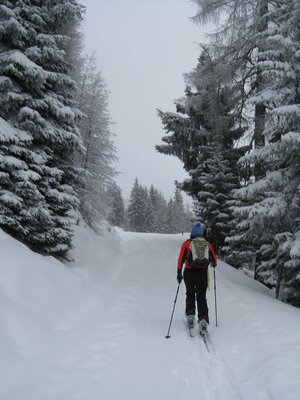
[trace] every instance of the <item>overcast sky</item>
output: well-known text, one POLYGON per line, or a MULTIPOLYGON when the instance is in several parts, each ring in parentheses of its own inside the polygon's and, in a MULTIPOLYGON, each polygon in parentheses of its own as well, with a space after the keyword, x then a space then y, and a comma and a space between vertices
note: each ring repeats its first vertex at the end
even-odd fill
POLYGON ((189 72, 196 66, 199 49, 198 43, 204 39, 200 26, 196 26, 188 19, 195 14, 195 6, 187 0, 80 0, 87 10, 84 26, 86 53, 91 54, 92 50, 96 51, 98 66, 107 84, 109 92, 109 106, 111 117, 115 123, 112 127, 119 160, 117 168, 121 173, 116 179, 123 192, 123 197, 128 198, 135 178, 137 177, 140 183, 148 187, 152 184, 169 199, 174 193, 174 181, 183 179, 187 176, 180 161, 175 157, 162 155, 156 152, 155 145, 161 143, 161 139, 164 134, 160 120, 157 116, 156 109, 164 111, 175 111, 174 100, 184 95, 185 84, 183 74, 189 72))

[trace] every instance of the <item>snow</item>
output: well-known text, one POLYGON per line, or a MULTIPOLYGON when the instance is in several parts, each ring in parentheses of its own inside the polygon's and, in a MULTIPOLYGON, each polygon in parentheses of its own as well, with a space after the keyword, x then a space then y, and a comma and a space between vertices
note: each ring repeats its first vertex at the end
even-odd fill
POLYGON ((31 181, 38 181, 40 178, 41 180, 41 175, 38 174, 34 171, 30 170, 26 171, 22 170, 20 172, 20 170, 16 172, 14 172, 14 174, 17 178, 18 179, 24 181, 22 182, 31 181))
POLYGON ((290 254, 292 258, 299 258, 300 256, 300 231, 298 231, 295 235, 295 241, 293 242, 291 247, 290 254))
MULTIPOLYGON (((2 189, 0 189, 0 197, 2 202, 8 204, 9 204, 15 207, 22 207, 22 198, 9 191, 2 189)), ((2 216, 2 217, 6 218, 3 216, 2 216)))
POLYGON ((209 327, 211 353, 207 352, 200 337, 189 338, 183 323, 185 289, 180 288, 169 339, 165 339, 176 292, 176 263, 181 243, 187 237, 179 235, 143 234, 124 232, 120 230, 95 234, 81 222, 77 228, 74 240, 75 246, 69 256, 74 259, 67 266, 50 257, 43 257, 30 251, 0 230, 1 261, 0 298, 0 400, 117 400, 121 399, 140 400, 193 400, 197 399, 210 400, 298 400, 300 391, 299 372, 300 346, 300 310, 275 300, 269 290, 242 273, 220 261, 216 271, 219 327, 215 327, 213 284, 208 294, 211 323, 209 327))
POLYGON ((24 141, 28 141, 30 140, 30 136, 28 135, 23 131, 13 127, 6 121, 1 117, 0 118, 0 140, 3 141, 16 141, 20 140, 24 141))
POLYGON ((0 7, 1 14, 6 16, 9 17, 13 18, 14 17, 14 13, 7 7, 5 5, 1 4, 0 7))
POLYGON ((294 141, 296 145, 297 144, 300 143, 300 133, 298 132, 287 132, 289 133, 285 134, 282 140, 285 141, 291 142, 294 141))
POLYGON ((38 77, 43 74, 43 68, 38 65, 32 61, 24 54, 21 51, 17 50, 12 50, 5 53, 2 53, 1 57, 1 61, 7 61, 5 62, 15 63, 21 66, 31 72, 32 76, 34 76, 38 77))

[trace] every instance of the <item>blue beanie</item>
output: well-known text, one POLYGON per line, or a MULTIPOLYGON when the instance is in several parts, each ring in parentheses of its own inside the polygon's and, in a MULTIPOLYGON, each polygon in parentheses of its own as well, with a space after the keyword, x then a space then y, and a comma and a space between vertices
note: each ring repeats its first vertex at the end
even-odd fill
POLYGON ((196 237, 203 237, 205 234, 205 227, 202 223, 198 222, 194 224, 191 231, 191 236, 196 237))

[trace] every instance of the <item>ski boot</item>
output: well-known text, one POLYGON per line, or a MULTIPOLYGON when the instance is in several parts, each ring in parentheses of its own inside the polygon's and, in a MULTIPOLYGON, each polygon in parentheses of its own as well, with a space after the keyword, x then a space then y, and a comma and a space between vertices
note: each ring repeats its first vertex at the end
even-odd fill
POLYGON ((207 333, 207 325, 208 325, 206 320, 205 319, 201 319, 203 320, 199 321, 199 333, 202 335, 206 335, 207 333))
POLYGON ((193 329, 194 327, 194 315, 187 315, 187 321, 188 329, 193 329))

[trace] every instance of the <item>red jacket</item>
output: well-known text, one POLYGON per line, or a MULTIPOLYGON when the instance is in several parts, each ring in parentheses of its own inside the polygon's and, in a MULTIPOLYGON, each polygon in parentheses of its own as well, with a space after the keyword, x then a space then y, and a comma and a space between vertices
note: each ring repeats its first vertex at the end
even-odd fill
MULTIPOLYGON (((185 268, 190 269, 188 268, 192 268, 190 265, 192 258, 190 247, 191 239, 187 239, 182 245, 180 253, 178 259, 178 269, 182 269, 184 262, 185 264, 185 268)), ((217 265, 217 258, 215 253, 213 247, 210 242, 207 241, 207 243, 209 251, 209 260, 214 267, 217 265)))

